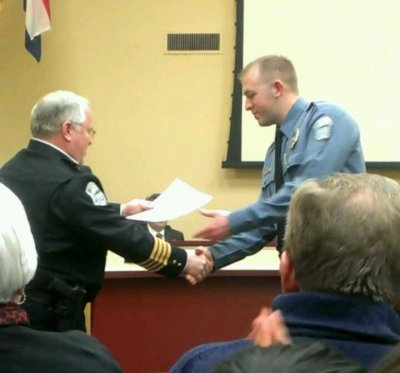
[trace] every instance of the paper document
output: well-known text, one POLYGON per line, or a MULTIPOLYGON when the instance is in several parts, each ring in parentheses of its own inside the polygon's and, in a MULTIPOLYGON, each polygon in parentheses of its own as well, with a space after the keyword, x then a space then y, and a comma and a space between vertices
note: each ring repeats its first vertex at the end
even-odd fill
POLYGON ((201 192, 179 179, 175 179, 161 195, 151 203, 153 208, 127 217, 128 219, 151 222, 157 222, 168 221, 187 214, 203 206, 212 200, 212 196, 201 192))

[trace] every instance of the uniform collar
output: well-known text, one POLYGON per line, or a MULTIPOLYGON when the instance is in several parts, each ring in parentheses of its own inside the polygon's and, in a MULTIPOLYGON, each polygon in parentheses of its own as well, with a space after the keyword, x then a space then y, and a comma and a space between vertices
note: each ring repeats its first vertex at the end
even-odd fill
POLYGON ((149 231, 154 237, 158 234, 162 234, 163 236, 164 238, 165 236, 165 229, 164 229, 161 231, 156 231, 148 224, 147 223, 147 227, 149 231))
POLYGON ((40 143, 52 148, 66 157, 71 161, 77 165, 79 165, 79 162, 72 157, 67 153, 60 148, 51 143, 41 139, 32 137, 30 143, 29 142, 29 147, 35 147, 35 142, 38 143, 40 143))
POLYGON ((310 107, 310 102, 300 97, 298 97, 292 106, 287 115, 285 119, 282 123, 280 127, 281 132, 288 138, 289 138, 295 125, 296 125, 298 119, 301 113, 306 110, 310 107))
POLYGON ((279 309, 282 313, 289 327, 297 325, 310 325, 315 323, 320 330, 343 330, 361 335, 373 335, 377 338, 388 339, 394 341, 398 341, 400 337, 400 319, 392 306, 382 302, 377 302, 368 297, 361 295, 351 295, 339 293, 313 292, 311 291, 302 291, 295 293, 286 293, 279 295, 273 300, 272 309, 279 309))

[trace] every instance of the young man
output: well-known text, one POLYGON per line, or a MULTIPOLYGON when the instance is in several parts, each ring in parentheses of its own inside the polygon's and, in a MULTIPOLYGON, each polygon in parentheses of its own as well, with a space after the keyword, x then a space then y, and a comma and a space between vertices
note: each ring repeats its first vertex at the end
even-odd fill
POLYGON ((282 240, 284 233, 284 223, 291 196, 295 188, 303 181, 312 177, 323 177, 334 172, 355 173, 365 172, 365 167, 358 126, 354 119, 342 108, 329 102, 315 101, 308 101, 299 95, 296 72, 292 62, 283 56, 269 55, 255 60, 247 65, 240 74, 246 110, 251 111, 260 126, 276 126, 276 140, 268 149, 262 173, 262 187, 258 202, 227 215, 212 212, 205 215, 214 217, 207 227, 200 231, 196 236, 214 240, 222 239, 233 233, 232 237, 209 248, 214 260, 214 271, 260 250, 267 243, 277 237, 277 249, 282 252, 282 240))

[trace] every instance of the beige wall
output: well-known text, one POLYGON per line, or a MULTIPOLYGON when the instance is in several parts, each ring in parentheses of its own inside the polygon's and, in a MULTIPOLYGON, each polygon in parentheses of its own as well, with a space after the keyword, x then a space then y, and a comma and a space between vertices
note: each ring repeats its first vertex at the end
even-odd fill
MULTIPOLYGON (((145 196, 152 192, 162 191, 176 176, 214 197, 209 207, 231 209, 253 201, 258 196, 259 170, 236 171, 220 169, 227 147, 232 86, 233 82, 235 0, 84 0, 51 0, 52 30, 42 35, 42 60, 39 64, 24 50, 24 15, 20 1, 5 0, 0 15, 0 123, 1 133, 0 164, 4 162, 29 140, 29 113, 34 102, 45 93, 58 89, 68 89, 90 98, 94 112, 94 123, 97 133, 86 160, 102 181, 109 198, 116 201, 145 196), (203 55, 168 55, 164 53, 167 32, 221 32, 223 53, 203 55)), ((196 213, 175 220, 173 225, 190 236, 206 221, 196 213)))
MULTIPOLYGON (((51 0, 52 30, 42 36, 42 61, 38 64, 24 49, 24 17, 21 1, 5 0, 0 15, 0 123, 1 132, 0 164, 4 162, 29 140, 29 112, 35 101, 47 92, 58 89, 68 89, 90 98, 92 104, 97 134, 86 160, 102 181, 110 200, 123 201, 135 197, 144 197, 151 192, 162 191, 176 176, 204 191, 215 196, 209 207, 232 209, 254 201, 258 197, 260 170, 221 170, 227 147, 232 86, 233 82, 235 0, 229 0, 55 0, 51 0), (167 32, 221 32, 223 53, 203 55, 164 55, 167 32)), ((194 213, 173 222, 175 227, 184 231, 189 238, 206 220, 194 213)))

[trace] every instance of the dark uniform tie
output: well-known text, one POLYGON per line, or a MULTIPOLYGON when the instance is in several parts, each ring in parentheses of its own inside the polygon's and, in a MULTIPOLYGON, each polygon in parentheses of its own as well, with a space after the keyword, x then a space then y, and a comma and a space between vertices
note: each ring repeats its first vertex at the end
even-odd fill
POLYGON ((157 233, 156 236, 157 238, 162 239, 163 239, 163 234, 159 233, 157 233))
MULTIPOLYGON (((281 157, 282 133, 277 125, 275 136, 275 171, 274 169, 275 192, 277 192, 282 186, 284 182, 283 175, 283 171, 281 157)), ((280 220, 277 224, 277 242, 276 247, 280 254, 284 246, 283 245, 284 233, 285 225, 284 227, 285 222, 280 220)))

